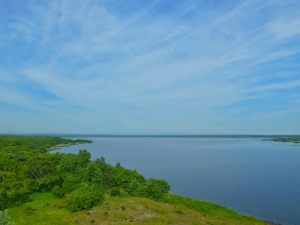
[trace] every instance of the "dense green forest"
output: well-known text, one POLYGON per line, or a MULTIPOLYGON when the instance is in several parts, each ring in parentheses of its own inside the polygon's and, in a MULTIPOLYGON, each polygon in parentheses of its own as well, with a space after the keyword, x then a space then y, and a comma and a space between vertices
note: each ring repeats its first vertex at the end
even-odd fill
POLYGON ((85 224, 89 223, 104 224, 114 224, 119 217, 119 224, 170 224, 180 222, 187 224, 229 224, 266 224, 255 218, 243 216, 229 209, 210 203, 202 202, 169 193, 170 187, 166 180, 152 179, 147 179, 136 171, 124 168, 118 162, 115 166, 107 163, 103 157, 92 161, 89 151, 81 149, 78 154, 48 153, 53 147, 90 142, 86 140, 72 140, 59 137, 41 136, 0 136, 0 225, 10 225, 9 216, 17 224, 85 224))
POLYGON ((119 195, 142 196, 154 198, 160 198, 163 194, 168 192, 170 187, 165 180, 147 179, 135 171, 123 168, 119 163, 115 166, 106 163, 104 158, 97 159, 92 162, 90 153, 85 150, 80 150, 78 154, 64 154, 60 153, 52 154, 45 154, 49 148, 53 146, 86 142, 85 140, 78 140, 65 139, 58 137, 1 137, 0 140, 0 208, 1 210, 21 203, 28 200, 29 194, 36 192, 52 192, 54 196, 61 198, 66 197, 69 209, 75 211, 91 207, 99 202, 103 201, 105 192, 115 195, 119 195))

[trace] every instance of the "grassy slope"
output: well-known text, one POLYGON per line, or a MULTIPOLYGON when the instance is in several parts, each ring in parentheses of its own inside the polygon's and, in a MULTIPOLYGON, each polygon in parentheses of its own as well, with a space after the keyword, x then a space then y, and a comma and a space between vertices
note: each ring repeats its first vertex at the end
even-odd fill
POLYGON ((163 202, 157 202, 146 198, 126 197, 107 197, 103 205, 95 207, 91 209, 73 213, 64 208, 64 204, 63 200, 54 198, 50 193, 44 193, 42 194, 34 194, 32 197, 33 201, 24 204, 20 206, 9 209, 12 221, 19 225, 78 225, 97 224, 106 225, 110 224, 131 225, 162 225, 166 224, 181 225, 226 225, 262 225, 266 223, 254 218, 240 215, 231 210, 211 203, 203 202, 179 196, 171 195, 166 199, 169 203, 163 202))

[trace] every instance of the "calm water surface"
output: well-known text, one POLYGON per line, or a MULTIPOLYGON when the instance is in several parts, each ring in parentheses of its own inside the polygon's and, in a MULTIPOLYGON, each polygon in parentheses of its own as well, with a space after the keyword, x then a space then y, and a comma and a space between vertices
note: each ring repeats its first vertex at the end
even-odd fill
POLYGON ((93 159, 104 156, 108 162, 113 163, 119 162, 126 167, 137 170, 145 176, 166 179, 171 185, 173 192, 204 200, 214 202, 234 209, 245 214, 255 215, 261 218, 291 225, 300 225, 300 146, 287 143, 279 143, 268 141, 264 141, 260 138, 143 138, 96 137, 98 138, 89 138, 93 143, 67 147, 58 150, 67 153, 76 153, 81 147, 90 151, 93 159))

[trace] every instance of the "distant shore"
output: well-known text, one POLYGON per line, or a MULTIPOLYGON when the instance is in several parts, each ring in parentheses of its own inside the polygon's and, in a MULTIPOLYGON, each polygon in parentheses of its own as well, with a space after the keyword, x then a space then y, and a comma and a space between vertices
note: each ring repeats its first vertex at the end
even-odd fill
POLYGON ((268 139, 285 138, 300 138, 300 134, 290 135, 283 134, 279 135, 269 135, 247 134, 177 134, 179 135, 173 134, 56 134, 56 136, 58 136, 68 138, 76 137, 77 138, 98 138, 96 137, 105 138, 264 138, 268 139))
POLYGON ((279 142, 286 142, 298 144, 300 143, 300 136, 296 136, 298 137, 281 137, 273 138, 272 141, 279 142))
POLYGON ((68 143, 66 143, 58 144, 54 146, 48 148, 47 151, 57 150, 58 149, 63 147, 67 147, 80 144, 92 143, 94 141, 83 139, 76 139, 72 140, 72 142, 68 143))

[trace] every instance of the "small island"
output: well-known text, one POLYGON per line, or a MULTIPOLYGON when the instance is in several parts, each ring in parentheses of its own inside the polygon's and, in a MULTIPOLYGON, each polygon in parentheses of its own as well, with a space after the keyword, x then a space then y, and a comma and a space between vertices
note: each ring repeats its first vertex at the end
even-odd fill
POLYGON ((272 141, 279 142, 288 142, 298 144, 300 143, 300 136, 296 136, 298 137, 277 137, 272 139, 272 141))
POLYGON ((211 203, 193 199, 171 193, 169 184, 164 180, 145 177, 136 171, 122 167, 120 163, 113 165, 107 163, 103 157, 91 161, 91 154, 82 148, 78 154, 69 154, 59 153, 49 154, 49 148, 81 143, 87 143, 91 141, 78 139, 74 140, 59 137, 41 136, 0 136, 0 218, 1 224, 33 225, 48 224, 62 225, 113 224, 154 225, 181 224, 214 225, 218 224, 229 225, 263 225, 270 224, 257 218, 240 214, 231 209, 211 203))

